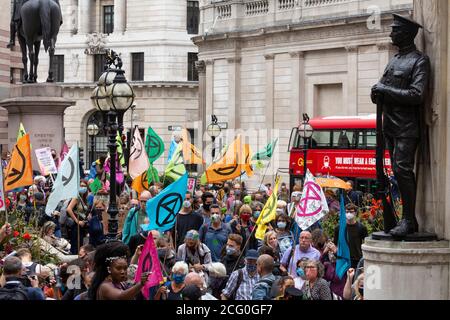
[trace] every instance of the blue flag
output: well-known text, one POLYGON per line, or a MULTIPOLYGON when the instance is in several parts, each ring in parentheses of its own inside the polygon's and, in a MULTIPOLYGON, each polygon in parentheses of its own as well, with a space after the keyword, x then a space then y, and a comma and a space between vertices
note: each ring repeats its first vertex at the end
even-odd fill
POLYGON ((337 275, 341 280, 349 268, 351 267, 350 252, 347 240, 347 225, 345 208, 343 191, 341 189, 340 201, 339 232, 338 249, 337 253, 336 272, 337 275))
POLYGON ((172 138, 170 147, 169 149, 167 163, 169 163, 172 158, 174 154, 176 149, 177 149, 178 143, 177 144, 174 138, 173 140, 172 138))
POLYGON ((79 194, 80 179, 79 160, 79 153, 78 144, 76 143, 71 148, 61 165, 54 183, 52 191, 48 199, 48 202, 45 210, 46 214, 50 216, 58 205, 60 201, 72 198, 77 198, 79 194))
POLYGON ((147 225, 141 225, 144 231, 153 230, 157 230, 161 232, 164 232, 171 229, 175 225, 176 216, 182 207, 187 189, 188 175, 187 173, 167 187, 155 197, 147 201, 146 208, 150 223, 147 225))

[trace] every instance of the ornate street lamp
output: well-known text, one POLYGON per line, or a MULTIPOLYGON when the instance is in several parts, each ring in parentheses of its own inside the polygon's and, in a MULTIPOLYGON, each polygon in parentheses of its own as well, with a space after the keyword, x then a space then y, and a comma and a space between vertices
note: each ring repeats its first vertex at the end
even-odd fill
POLYGON ((101 76, 98 83, 91 96, 91 100, 94 106, 107 115, 108 145, 110 156, 110 190, 108 212, 109 216, 108 225, 108 239, 116 239, 118 231, 118 223, 117 216, 118 212, 116 200, 116 166, 117 150, 116 139, 118 128, 116 120, 117 115, 122 116, 122 126, 123 124, 123 114, 132 106, 135 96, 133 89, 128 83, 124 75, 125 71, 121 69, 122 67, 122 61, 115 51, 108 49, 106 52, 106 61, 105 71, 101 76))
POLYGON ((98 135, 99 131, 99 127, 94 123, 90 123, 87 128, 87 132, 90 137, 91 141, 91 150, 89 159, 90 161, 88 169, 89 168, 95 160, 94 154, 95 150, 95 137, 98 135))
POLYGON ((212 161, 214 161, 215 155, 215 140, 221 133, 221 129, 217 122, 218 121, 216 116, 214 115, 212 115, 212 120, 211 124, 207 127, 206 131, 209 136, 211 137, 212 141, 212 161))
POLYGON ((307 157, 308 143, 311 138, 313 134, 313 129, 311 125, 309 123, 310 118, 309 117, 305 112, 303 115, 303 121, 300 125, 298 129, 298 132, 301 138, 303 138, 304 144, 304 149, 303 147, 304 155, 304 181, 306 177, 307 167, 307 157))

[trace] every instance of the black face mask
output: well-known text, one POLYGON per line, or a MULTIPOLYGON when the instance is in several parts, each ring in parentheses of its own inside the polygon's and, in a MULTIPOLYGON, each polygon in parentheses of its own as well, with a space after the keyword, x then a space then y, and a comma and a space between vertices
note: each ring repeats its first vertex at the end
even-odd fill
POLYGON ((167 253, 167 249, 163 249, 161 248, 157 250, 158 252, 158 256, 160 260, 164 260, 165 256, 166 258, 167 253))
POLYGON ((203 204, 203 206, 204 210, 209 211, 210 210, 211 204, 203 204))

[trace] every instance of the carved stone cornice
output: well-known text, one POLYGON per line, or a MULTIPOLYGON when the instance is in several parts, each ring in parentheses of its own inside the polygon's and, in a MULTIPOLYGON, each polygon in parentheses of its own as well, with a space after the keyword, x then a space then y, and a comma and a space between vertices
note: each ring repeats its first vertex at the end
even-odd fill
POLYGON ((264 54, 264 58, 267 60, 274 60, 275 54, 264 54))
POLYGON ((345 46, 346 51, 349 53, 357 53, 358 51, 358 46, 356 45, 349 45, 345 46))
POLYGON ((294 52, 289 52, 290 57, 292 58, 296 58, 303 59, 305 55, 305 52, 303 51, 292 51, 294 52))
POLYGON ((376 44, 378 50, 381 51, 389 51, 394 49, 394 47, 391 42, 380 42, 376 44))
POLYGON ((227 62, 230 63, 240 63, 242 59, 241 57, 229 57, 228 59, 227 57, 227 62))

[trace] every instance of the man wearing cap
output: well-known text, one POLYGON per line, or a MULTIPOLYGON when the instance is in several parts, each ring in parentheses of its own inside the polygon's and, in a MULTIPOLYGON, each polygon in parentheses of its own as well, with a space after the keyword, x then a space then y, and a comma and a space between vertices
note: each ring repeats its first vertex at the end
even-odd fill
POLYGON ((252 296, 252 292, 254 287, 259 280, 259 276, 257 272, 257 268, 256 263, 258 258, 258 254, 256 250, 251 249, 247 251, 245 259, 245 267, 235 271, 231 274, 226 286, 222 292, 221 296, 222 300, 251 300, 252 296))
POLYGON ((207 270, 209 265, 212 263, 211 250, 204 244, 199 241, 199 233, 195 230, 189 230, 186 234, 184 240, 185 242, 178 247, 177 256, 177 261, 182 261, 186 262, 191 270, 195 270, 195 272, 201 272, 207 270))
POLYGON ((414 40, 421 25, 410 19, 394 14, 394 22, 391 26, 392 30, 390 35, 393 44, 400 49, 388 64, 380 81, 372 87, 371 98, 373 103, 381 103, 383 107, 383 132, 387 148, 390 154, 394 175, 397 180, 403 202, 403 216, 397 227, 393 228, 390 233, 397 237, 403 237, 419 230, 415 216, 416 188, 414 169, 415 156, 419 140, 421 125, 421 119, 423 119, 423 106, 427 92, 430 69, 430 63, 428 57, 416 49, 414 40))

